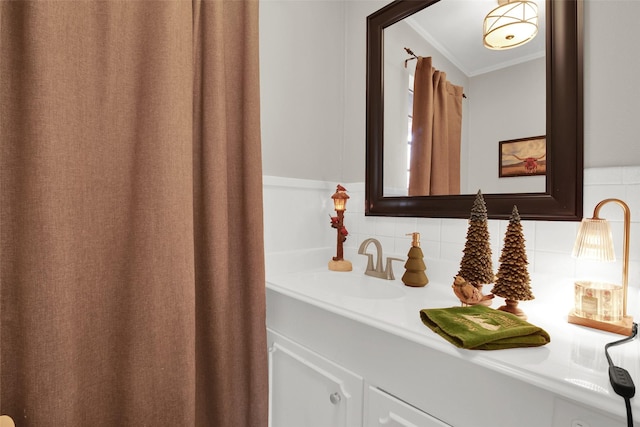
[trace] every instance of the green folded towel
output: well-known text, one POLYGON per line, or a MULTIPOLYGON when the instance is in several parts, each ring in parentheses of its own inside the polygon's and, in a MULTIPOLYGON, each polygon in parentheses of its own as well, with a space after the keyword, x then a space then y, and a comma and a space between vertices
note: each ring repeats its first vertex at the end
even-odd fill
POLYGON ((509 348, 542 346, 550 342, 550 336, 546 331, 519 318, 515 315, 481 305, 432 309, 424 309, 420 311, 420 316, 423 323, 435 332, 456 346, 464 349, 493 350, 509 348))

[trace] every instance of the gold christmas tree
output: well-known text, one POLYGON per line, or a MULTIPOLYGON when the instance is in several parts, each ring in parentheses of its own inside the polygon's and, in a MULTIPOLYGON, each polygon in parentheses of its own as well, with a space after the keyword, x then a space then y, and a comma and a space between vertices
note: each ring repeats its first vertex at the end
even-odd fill
POLYGON ((495 282, 492 264, 492 253, 490 245, 490 238, 488 229, 487 212, 486 206, 481 191, 478 191, 471 212, 465 245, 458 275, 465 279, 476 286, 495 282))
POLYGON ((530 287, 530 278, 527 267, 528 263, 525 247, 525 241, 520 217, 516 206, 514 206, 504 239, 504 244, 499 261, 500 263, 495 284, 491 292, 496 295, 505 298, 505 306, 499 308, 499 310, 510 312, 526 319, 526 315, 517 307, 518 301, 523 301, 535 299, 530 287))

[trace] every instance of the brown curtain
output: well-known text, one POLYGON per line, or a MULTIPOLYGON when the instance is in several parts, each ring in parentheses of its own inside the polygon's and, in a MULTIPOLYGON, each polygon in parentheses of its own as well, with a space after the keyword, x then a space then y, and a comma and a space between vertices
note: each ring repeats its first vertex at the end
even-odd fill
POLYGON ((414 91, 409 186, 409 196, 460 194, 460 158, 463 88, 447 81, 445 73, 432 68, 432 57, 418 57, 414 79, 414 91))
POLYGON ((258 69, 258 1, 168 1, 13 1, 0 3, 0 166, 1 170, 0 207, 0 413, 12 416, 18 426, 267 426, 268 410, 258 69))

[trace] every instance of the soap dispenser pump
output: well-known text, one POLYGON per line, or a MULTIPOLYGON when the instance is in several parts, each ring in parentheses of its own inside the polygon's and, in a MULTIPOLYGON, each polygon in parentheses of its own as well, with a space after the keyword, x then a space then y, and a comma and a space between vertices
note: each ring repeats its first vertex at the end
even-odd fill
POLYGON ((423 259, 424 257, 422 250, 420 247, 420 235, 417 231, 406 235, 412 235, 412 245, 408 253, 408 258, 404 266, 406 270, 402 277, 402 281, 405 285, 413 287, 422 287, 428 284, 428 279, 425 273, 426 269, 426 266, 423 259))

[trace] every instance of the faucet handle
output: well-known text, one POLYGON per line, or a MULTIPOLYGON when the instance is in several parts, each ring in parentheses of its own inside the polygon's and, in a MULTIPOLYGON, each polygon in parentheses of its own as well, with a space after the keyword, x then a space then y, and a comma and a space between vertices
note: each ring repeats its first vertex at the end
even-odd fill
POLYGON ((392 266, 392 261, 400 261, 404 262, 406 260, 404 259, 393 257, 387 257, 386 261, 385 274, 386 279, 391 280, 395 280, 395 277, 393 273, 392 266))

